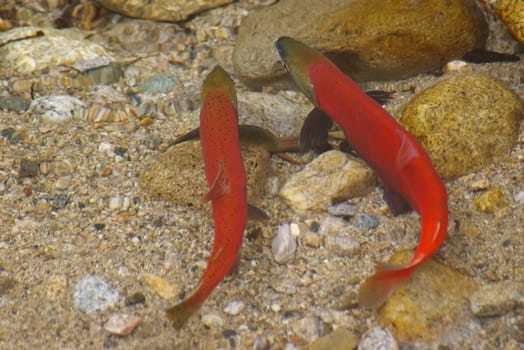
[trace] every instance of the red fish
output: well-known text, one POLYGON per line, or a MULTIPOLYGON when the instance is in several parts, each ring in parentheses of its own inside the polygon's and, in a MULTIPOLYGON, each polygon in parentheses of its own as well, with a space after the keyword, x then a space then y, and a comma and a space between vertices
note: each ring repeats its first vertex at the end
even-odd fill
POLYGON ((384 184, 384 197, 394 215, 403 212, 410 208, 416 210, 421 218, 421 232, 418 246, 411 260, 404 265, 379 264, 374 275, 367 279, 361 286, 359 298, 361 306, 376 306, 382 304, 397 287, 409 280, 415 270, 432 256, 439 249, 447 234, 448 218, 447 192, 443 182, 435 170, 428 155, 414 137, 409 133, 390 115, 381 106, 366 95, 355 82, 343 73, 326 57, 304 44, 288 37, 281 37, 275 43, 284 65, 300 90, 319 108, 341 126, 348 141, 360 156, 377 174, 384 184))
POLYGON ((221 67, 217 66, 205 79, 201 98, 202 102, 200 117, 200 137, 206 178, 210 189, 203 199, 211 201, 214 221, 214 245, 208 261, 208 265, 195 291, 190 296, 180 303, 168 309, 167 314, 176 328, 182 327, 188 318, 197 311, 206 299, 227 274, 235 270, 238 266, 240 250, 247 219, 248 209, 246 194, 246 174, 240 148, 238 129, 238 118, 236 108, 236 97, 233 81, 221 67))

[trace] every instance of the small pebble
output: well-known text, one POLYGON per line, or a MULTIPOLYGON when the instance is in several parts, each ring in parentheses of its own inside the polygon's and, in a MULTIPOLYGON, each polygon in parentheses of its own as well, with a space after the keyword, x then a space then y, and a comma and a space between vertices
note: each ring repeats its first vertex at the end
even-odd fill
POLYGON ((320 234, 315 233, 311 232, 306 232, 304 235, 304 243, 305 245, 313 248, 317 248, 321 247, 324 239, 323 238, 320 234))
POLYGON ((364 335, 358 345, 357 350, 398 350, 399 348, 398 344, 396 340, 392 334, 387 328, 379 327, 378 326, 368 330, 364 335))
POLYGON ((0 131, 0 135, 8 140, 11 144, 15 144, 19 142, 20 140, 20 135, 14 128, 10 127, 3 129, 0 131))
POLYGON ((87 313, 91 313, 97 311, 103 311, 116 304, 120 295, 117 290, 110 287, 106 281, 102 277, 95 275, 88 275, 78 282, 74 289, 74 303, 76 307, 87 313))
POLYGON ((224 312, 227 314, 232 315, 237 315, 244 310, 245 306, 244 302, 240 301, 232 301, 224 308, 224 312))
POLYGON ((518 307, 524 307, 524 282, 510 281, 504 281, 502 282, 492 283, 483 286, 470 297, 470 304, 472 312, 477 316, 481 317, 492 316, 499 316, 509 312, 518 307))
POLYGON ((490 184, 488 180, 483 178, 479 179, 478 179, 473 182, 472 182, 470 186, 473 191, 479 191, 488 189, 490 186, 490 184))
POLYGON ((515 200, 517 204, 521 205, 524 204, 524 190, 520 190, 515 196, 515 200))
POLYGON ((19 177, 35 177, 39 175, 40 171, 40 164, 38 161, 34 161, 26 159, 20 159, 19 177))
POLYGON ((96 223, 95 222, 94 227, 97 231, 99 231, 103 230, 106 226, 104 223, 96 223))
POLYGON ((126 298, 124 303, 126 306, 130 306, 138 304, 142 304, 145 303, 146 298, 145 298, 144 294, 140 292, 137 292, 127 297, 126 298))
POLYGON ((224 319, 219 315, 215 313, 207 313, 209 314, 204 314, 202 317, 202 323, 206 326, 210 328, 222 328, 225 323, 224 319))
POLYGON ((346 236, 339 235, 337 236, 326 236, 326 245, 328 249, 333 255, 344 256, 352 256, 359 250, 360 246, 360 242, 356 241, 356 240, 346 236))
POLYGON ((271 305, 271 310, 276 313, 280 311, 281 311, 282 307, 281 309, 281 305, 275 303, 271 305))
POLYGON ((170 282, 162 278, 149 274, 145 274, 144 277, 145 280, 154 291, 162 298, 166 300, 170 300, 176 298, 179 293, 179 285, 170 282))
POLYGON ((122 197, 118 195, 115 196, 111 198, 110 198, 108 206, 110 207, 108 208, 114 210, 116 209, 120 209, 122 206, 122 197))
POLYGON ((113 314, 109 319, 104 325, 104 330, 111 334, 122 336, 126 336, 130 335, 139 324, 141 320, 141 318, 137 316, 129 314, 113 314))
POLYGON ((359 215, 354 218, 354 225, 357 229, 365 231, 369 231, 374 229, 379 226, 380 223, 378 218, 374 215, 366 214, 361 214, 363 215, 359 215))
POLYGON ((284 224, 279 227, 277 235, 273 238, 272 243, 272 251, 274 259, 279 263, 285 263, 292 259, 294 255, 297 248, 297 243, 296 236, 291 233, 290 224, 284 224))

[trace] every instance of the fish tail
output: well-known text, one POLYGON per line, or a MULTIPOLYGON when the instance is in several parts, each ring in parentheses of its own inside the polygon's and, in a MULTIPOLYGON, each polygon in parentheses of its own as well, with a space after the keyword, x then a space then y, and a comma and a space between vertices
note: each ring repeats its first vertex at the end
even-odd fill
POLYGON ((166 310, 167 317, 172 321, 173 326, 177 329, 181 329, 185 324, 189 318, 193 315, 199 310, 203 303, 204 302, 195 302, 190 298, 183 301, 182 302, 171 307, 166 310))
POLYGON ((366 279, 361 286, 359 292, 359 304, 363 307, 374 307, 379 306, 384 303, 391 294, 399 287, 408 281, 419 264, 400 265, 382 264, 377 265, 375 274, 366 279))

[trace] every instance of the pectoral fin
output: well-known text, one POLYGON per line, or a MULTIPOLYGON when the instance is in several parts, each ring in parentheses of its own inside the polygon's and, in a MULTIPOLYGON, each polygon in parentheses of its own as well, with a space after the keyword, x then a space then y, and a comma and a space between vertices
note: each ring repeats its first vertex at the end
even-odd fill
POLYGON ((219 161, 218 171, 215 179, 208 193, 204 195, 203 200, 206 201, 217 199, 224 195, 229 194, 230 190, 229 184, 229 180, 225 171, 224 170, 224 161, 219 161))
POLYGON ((261 209, 253 205, 249 204, 248 205, 248 218, 252 220, 268 220, 269 218, 268 214, 261 209))
POLYGON ((393 94, 394 93, 385 91, 379 90, 373 90, 369 91, 366 91, 366 94, 378 103, 382 105, 386 104, 387 102, 391 100, 393 94))
POLYGON ((300 148, 302 152, 307 152, 326 143, 328 139, 328 133, 333 124, 331 118, 316 106, 304 120, 300 133, 300 148))

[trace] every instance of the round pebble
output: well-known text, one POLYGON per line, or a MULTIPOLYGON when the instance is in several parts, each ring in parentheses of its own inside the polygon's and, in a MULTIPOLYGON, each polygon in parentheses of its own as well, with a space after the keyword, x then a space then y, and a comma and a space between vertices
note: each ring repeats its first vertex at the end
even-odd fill
POLYGON ((279 227, 277 235, 273 238, 271 247, 274 259, 279 263, 285 263, 292 259, 294 255, 297 248, 297 243, 296 236, 291 233, 290 224, 284 224, 279 227))
POLYGON ((98 311, 103 311, 115 305, 119 298, 119 294, 117 290, 110 287, 103 277, 95 275, 88 275, 79 281, 75 287, 73 296, 75 306, 85 312, 90 313, 98 311))
POLYGON ((358 350, 398 350, 399 348, 398 344, 396 340, 392 334, 387 328, 379 327, 374 327, 366 332, 358 345, 358 350))

